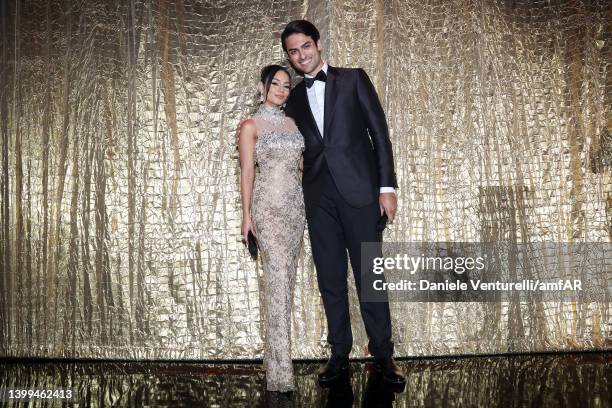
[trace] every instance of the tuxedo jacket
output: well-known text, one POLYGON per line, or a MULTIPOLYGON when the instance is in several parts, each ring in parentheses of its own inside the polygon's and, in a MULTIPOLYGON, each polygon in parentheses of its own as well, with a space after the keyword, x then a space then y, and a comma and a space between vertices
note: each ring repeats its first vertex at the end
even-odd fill
POLYGON ((292 91, 286 105, 285 112, 294 119, 305 140, 303 183, 304 197, 307 216, 311 216, 316 208, 324 184, 322 183, 326 165, 340 194, 350 206, 359 208, 367 205, 378 199, 380 186, 397 188, 392 149, 385 115, 373 85, 364 70, 360 68, 340 68, 328 66, 326 81, 324 111, 324 136, 320 134, 310 107, 304 81, 300 82, 292 91))

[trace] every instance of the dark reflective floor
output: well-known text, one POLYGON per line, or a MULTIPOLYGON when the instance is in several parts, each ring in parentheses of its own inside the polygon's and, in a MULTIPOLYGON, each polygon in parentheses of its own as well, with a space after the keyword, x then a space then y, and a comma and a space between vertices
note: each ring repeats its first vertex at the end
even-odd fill
MULTIPOLYGON (((584 353, 571 354, 398 360, 407 377, 406 389, 397 395, 380 380, 367 362, 352 362, 352 376, 328 389, 321 389, 316 382, 316 374, 320 363, 295 363, 297 390, 291 395, 265 392, 265 378, 261 364, 238 364, 75 362, 29 362, 14 360, 0 362, 0 387, 47 388, 69 387, 77 392, 76 403, 63 406, 110 406, 131 407, 149 406, 172 407, 351 407, 581 407, 612 407, 612 353, 584 353)), ((60 402, 38 401, 27 406, 62 406, 60 402)), ((23 406, 27 405, 8 404, 0 402, 0 406, 23 406)))

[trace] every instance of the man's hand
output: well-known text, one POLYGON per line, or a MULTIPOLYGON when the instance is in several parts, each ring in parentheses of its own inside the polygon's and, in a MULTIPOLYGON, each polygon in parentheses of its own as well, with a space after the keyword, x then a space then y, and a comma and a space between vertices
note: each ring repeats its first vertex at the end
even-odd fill
POLYGON ((383 215, 383 211, 387 215, 388 219, 388 223, 392 223, 397 209, 397 198, 395 193, 392 192, 388 193, 379 193, 379 203, 381 211, 381 216, 383 215))

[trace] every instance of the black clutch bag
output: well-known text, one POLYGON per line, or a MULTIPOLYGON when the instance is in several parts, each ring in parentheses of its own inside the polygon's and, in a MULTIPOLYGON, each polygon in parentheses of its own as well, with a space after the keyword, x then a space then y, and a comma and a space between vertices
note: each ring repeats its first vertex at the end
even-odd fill
POLYGON ((382 213, 384 214, 378 219, 376 226, 377 232, 381 233, 386 227, 388 219, 386 213, 382 213))
POLYGON ((250 254, 254 261, 255 259, 256 261, 258 254, 258 249, 256 239, 253 233, 249 230, 247 237, 247 247, 250 254))

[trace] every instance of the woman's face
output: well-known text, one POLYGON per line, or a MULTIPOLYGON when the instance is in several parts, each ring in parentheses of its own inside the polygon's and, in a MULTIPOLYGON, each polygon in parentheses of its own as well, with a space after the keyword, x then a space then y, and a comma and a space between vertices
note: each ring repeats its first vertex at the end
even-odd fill
POLYGON ((290 91, 290 79, 287 73, 282 70, 278 70, 275 74, 270 85, 267 95, 266 102, 270 104, 277 106, 283 105, 286 101, 289 95, 290 91))

